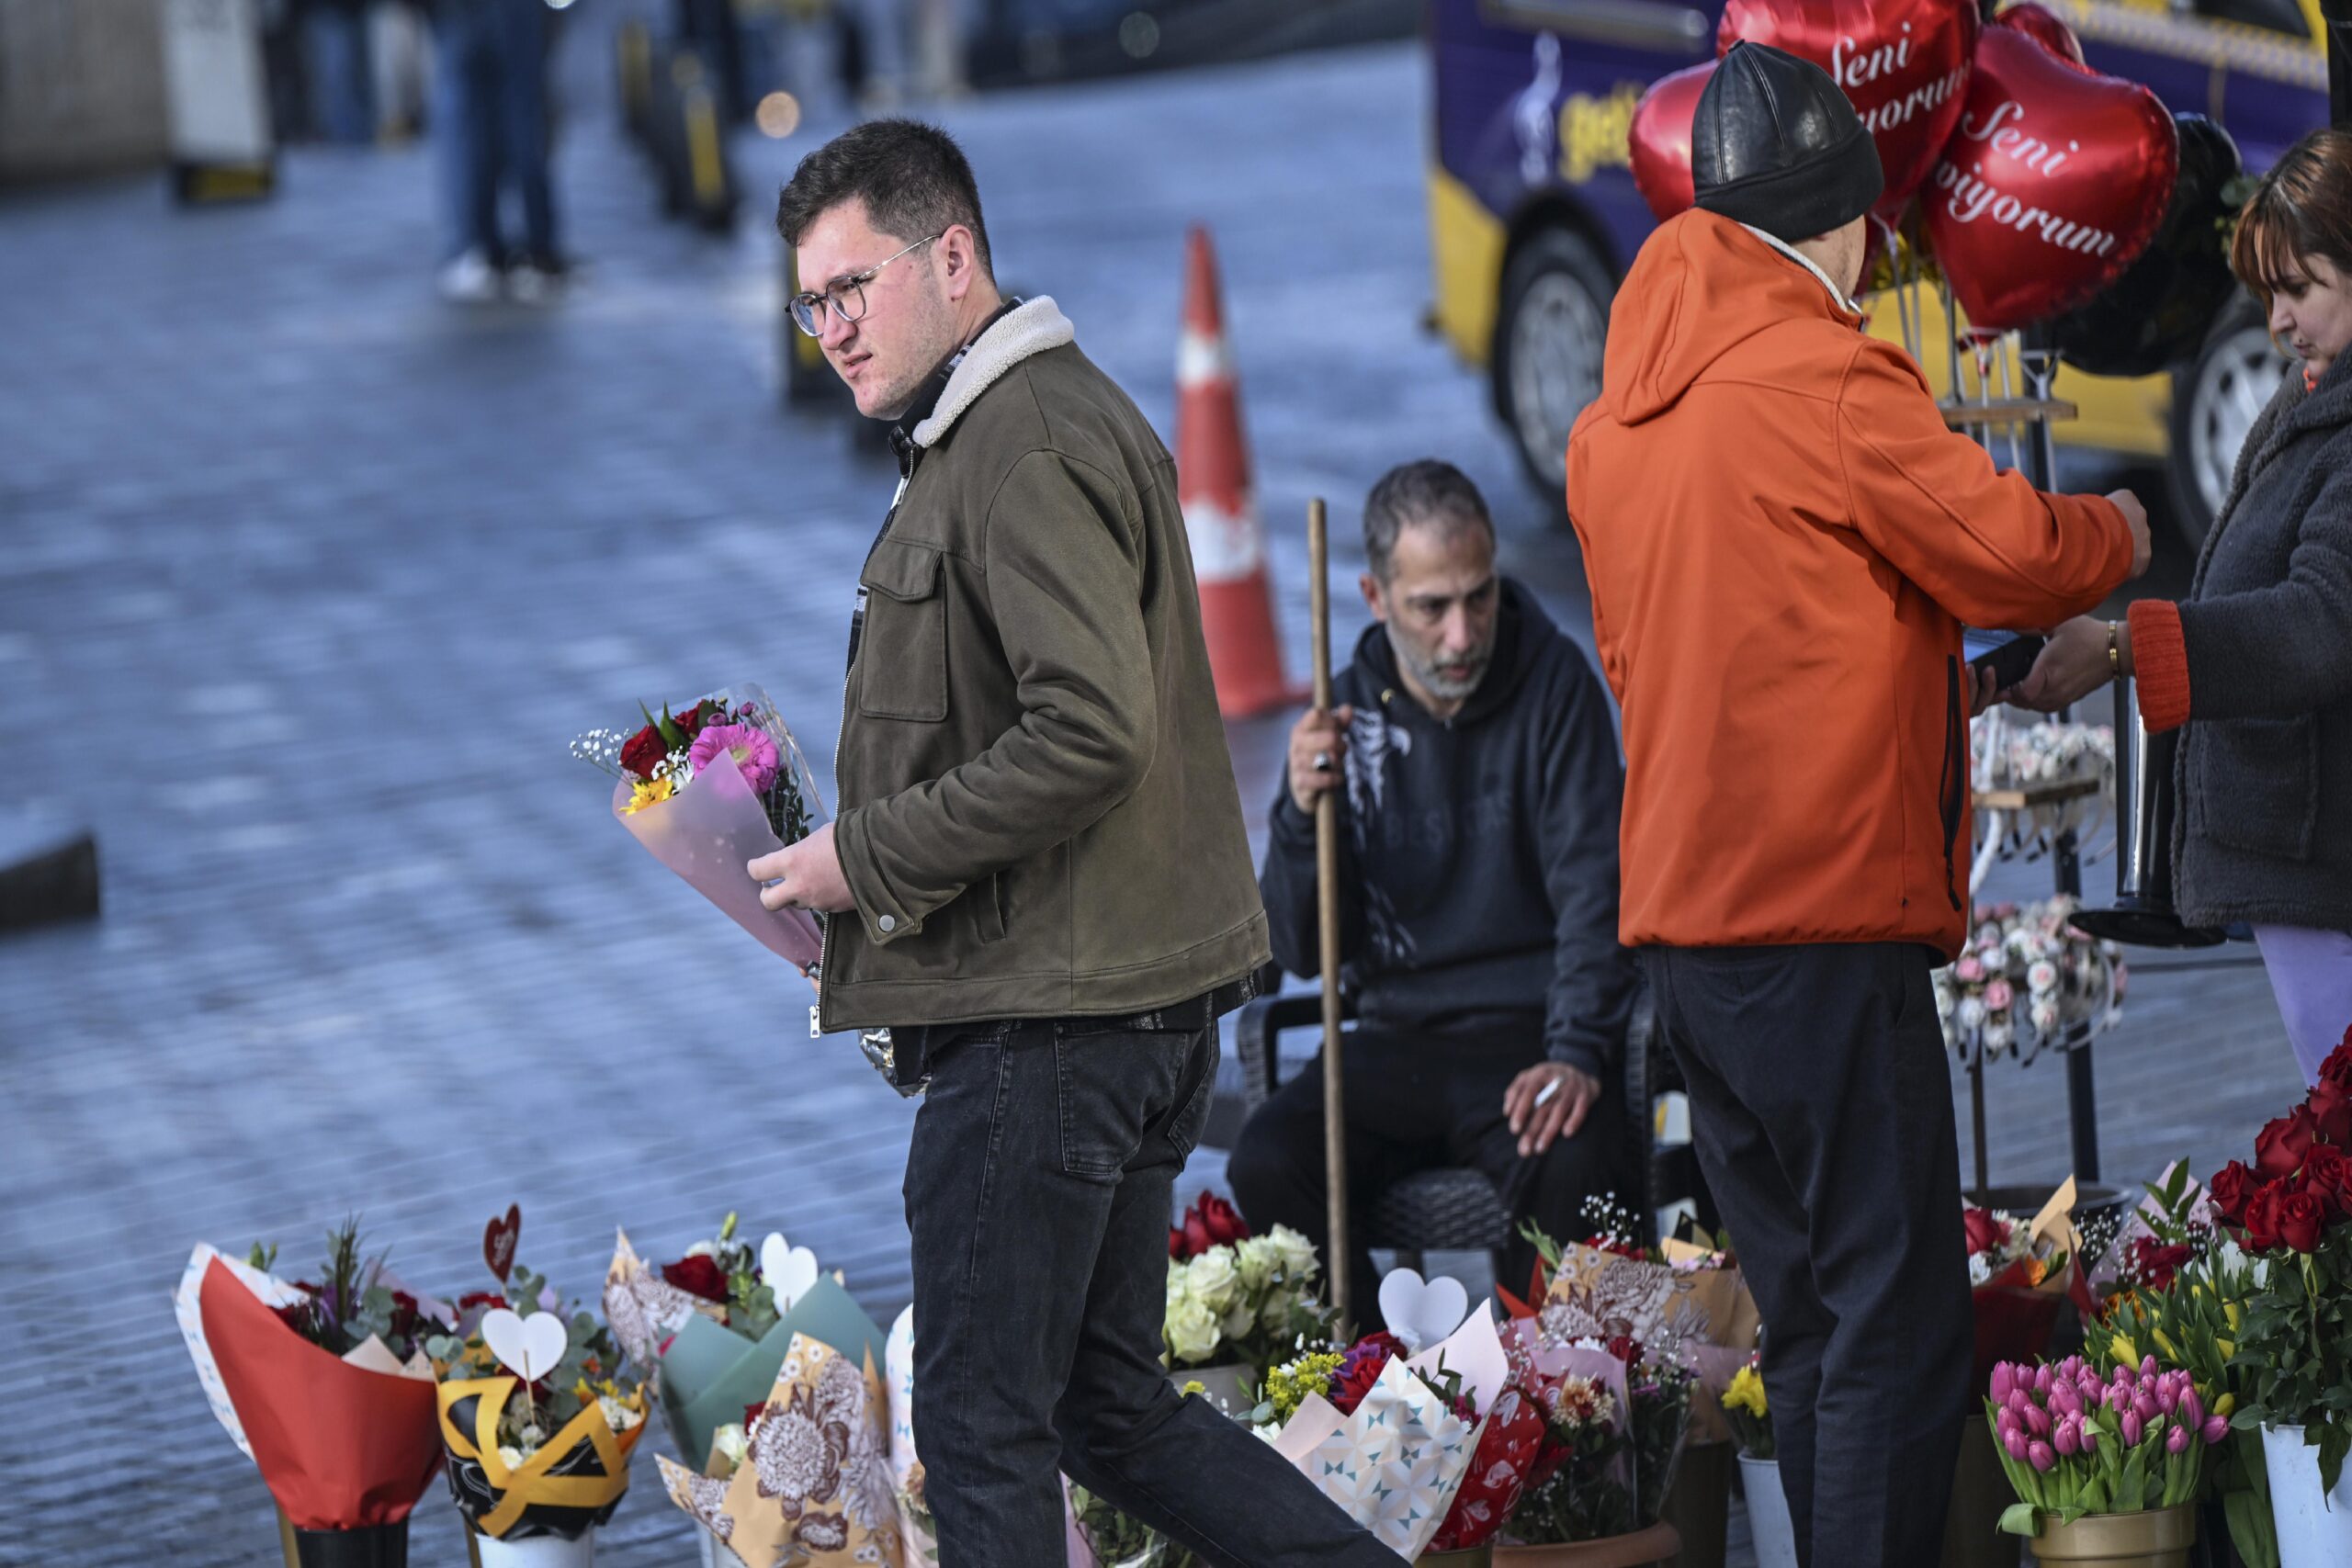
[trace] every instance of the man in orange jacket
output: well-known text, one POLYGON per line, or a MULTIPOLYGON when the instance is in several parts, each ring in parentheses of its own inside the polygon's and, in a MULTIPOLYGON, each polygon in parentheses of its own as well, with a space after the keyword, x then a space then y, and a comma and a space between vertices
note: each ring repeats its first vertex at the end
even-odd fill
POLYGON ((1792 55, 1745 42, 1725 56, 1700 101, 1692 135, 1697 208, 1662 225, 1643 247, 1613 304, 1600 396, 1577 423, 1568 448, 1567 503, 1586 554, 1602 670, 1622 704, 1628 771, 1622 834, 1622 939, 1643 953, 1657 1011, 1689 1084, 1699 1154, 1766 1322, 1764 1373, 1802 1562, 1910 1568, 1937 1557, 1973 1357, 1952 1103, 1929 976, 1963 942, 1969 840, 1968 717, 1994 695, 1962 660, 1961 626, 2044 628, 2086 609, 2146 566, 2150 539, 2136 500, 2041 494, 1946 425, 1914 360, 1859 330, 1864 217, 1883 189, 1871 137, 1828 74, 1792 55))

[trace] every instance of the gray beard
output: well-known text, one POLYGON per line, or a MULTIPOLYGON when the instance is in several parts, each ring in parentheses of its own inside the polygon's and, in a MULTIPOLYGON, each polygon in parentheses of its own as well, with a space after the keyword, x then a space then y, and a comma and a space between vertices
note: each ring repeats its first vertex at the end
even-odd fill
POLYGON ((1432 665, 1425 662, 1398 634, 1393 622, 1384 623, 1384 631, 1393 653, 1401 668, 1408 671, 1421 687, 1442 702, 1465 702, 1476 691, 1487 672, 1492 654, 1491 646, 1481 652, 1476 669, 1466 677, 1458 679, 1441 675, 1432 665))

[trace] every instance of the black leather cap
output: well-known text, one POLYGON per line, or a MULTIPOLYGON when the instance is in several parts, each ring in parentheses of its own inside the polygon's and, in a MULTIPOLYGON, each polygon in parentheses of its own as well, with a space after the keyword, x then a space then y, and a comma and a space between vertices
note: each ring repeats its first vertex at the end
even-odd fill
POLYGON ((1873 141, 1849 99, 1826 73, 1808 61, 1770 46, 1741 40, 1724 57, 1700 96, 1691 130, 1695 205, 1792 242, 1831 232, 1869 210, 1883 191, 1883 175, 1873 141))

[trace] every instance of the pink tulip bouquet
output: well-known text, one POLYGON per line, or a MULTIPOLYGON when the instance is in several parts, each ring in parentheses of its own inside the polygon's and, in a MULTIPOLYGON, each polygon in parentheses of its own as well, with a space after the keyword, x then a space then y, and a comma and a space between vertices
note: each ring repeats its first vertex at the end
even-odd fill
POLYGON ((2002 1529, 2031 1537, 2044 1517, 2067 1525, 2085 1516, 2136 1513, 2184 1505, 2199 1496, 2205 1450, 2227 1435, 2228 1418, 2207 1412, 2186 1371, 2160 1371, 2152 1356, 2105 1379, 2078 1355, 2054 1364, 1998 1363, 1993 1371, 1986 1411, 1995 1425, 2003 1466, 2020 1501, 2001 1517, 2002 1529))

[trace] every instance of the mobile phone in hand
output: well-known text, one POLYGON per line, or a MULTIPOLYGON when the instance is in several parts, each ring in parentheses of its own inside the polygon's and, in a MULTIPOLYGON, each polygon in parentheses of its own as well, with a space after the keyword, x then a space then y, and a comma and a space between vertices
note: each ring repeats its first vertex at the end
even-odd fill
POLYGON ((1996 691, 2006 692, 2021 683, 2027 678, 2047 640, 2041 636, 2022 635, 2009 638, 1973 656, 1969 660, 1972 671, 1991 671, 1995 677, 1996 691))

